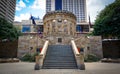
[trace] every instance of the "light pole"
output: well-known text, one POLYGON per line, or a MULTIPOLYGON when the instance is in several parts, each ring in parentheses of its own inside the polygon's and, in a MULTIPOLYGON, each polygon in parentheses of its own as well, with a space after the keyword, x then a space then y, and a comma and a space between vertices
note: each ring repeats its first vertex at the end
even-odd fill
POLYGON ((31 53, 31 51, 32 49, 30 45, 31 44, 31 40, 33 37, 29 35, 28 40, 28 42, 29 46, 28 44, 29 49, 28 47, 29 53, 30 55, 31 53))

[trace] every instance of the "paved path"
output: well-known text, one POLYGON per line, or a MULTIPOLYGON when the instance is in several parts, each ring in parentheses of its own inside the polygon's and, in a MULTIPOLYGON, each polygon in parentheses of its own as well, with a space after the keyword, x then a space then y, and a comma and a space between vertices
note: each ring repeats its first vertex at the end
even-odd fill
POLYGON ((43 69, 35 71, 34 68, 34 64, 36 63, 29 63, 22 62, 18 63, 4 63, 0 64, 0 74, 120 74, 120 64, 114 63, 85 63, 86 67, 86 70, 81 71, 83 70, 73 69, 43 69))

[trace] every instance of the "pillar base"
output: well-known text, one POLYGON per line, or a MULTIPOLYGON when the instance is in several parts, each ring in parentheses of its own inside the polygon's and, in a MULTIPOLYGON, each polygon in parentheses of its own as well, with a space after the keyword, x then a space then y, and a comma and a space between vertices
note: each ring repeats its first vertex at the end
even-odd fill
POLYGON ((34 70, 40 70, 40 68, 39 64, 35 64, 34 70))
POLYGON ((85 64, 81 64, 77 67, 81 70, 85 70, 85 64))

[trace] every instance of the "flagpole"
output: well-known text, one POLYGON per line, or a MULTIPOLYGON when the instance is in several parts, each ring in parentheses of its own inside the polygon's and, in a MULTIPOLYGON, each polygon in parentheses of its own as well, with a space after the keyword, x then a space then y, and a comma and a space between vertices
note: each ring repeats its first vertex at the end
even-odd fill
POLYGON ((31 18, 30 20, 30 30, 28 35, 29 37, 29 54, 31 54, 30 46, 30 42, 31 36, 30 38, 31 28, 31 18))
POLYGON ((91 25, 90 14, 89 17, 89 33, 91 30, 91 25))
MULTIPOLYGON (((38 40, 38 28, 36 23, 37 35, 37 50, 39 45, 38 40)), ((40 52, 40 49, 39 50, 40 52)))

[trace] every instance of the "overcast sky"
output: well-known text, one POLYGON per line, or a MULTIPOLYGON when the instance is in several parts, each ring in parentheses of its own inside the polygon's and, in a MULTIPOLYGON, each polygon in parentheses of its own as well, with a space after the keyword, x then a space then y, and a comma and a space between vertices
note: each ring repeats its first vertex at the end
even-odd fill
MULTIPOLYGON (((36 17, 38 17, 38 16, 42 19, 45 14, 45 3, 46 5, 45 0, 17 0, 16 9, 15 17, 15 21, 28 20, 30 18, 30 14, 31 14, 36 17)), ((98 13, 103 9, 104 9, 105 6, 115 1, 116 0, 86 0, 87 4, 87 16, 90 15, 91 16, 91 20, 93 23, 98 13)))

